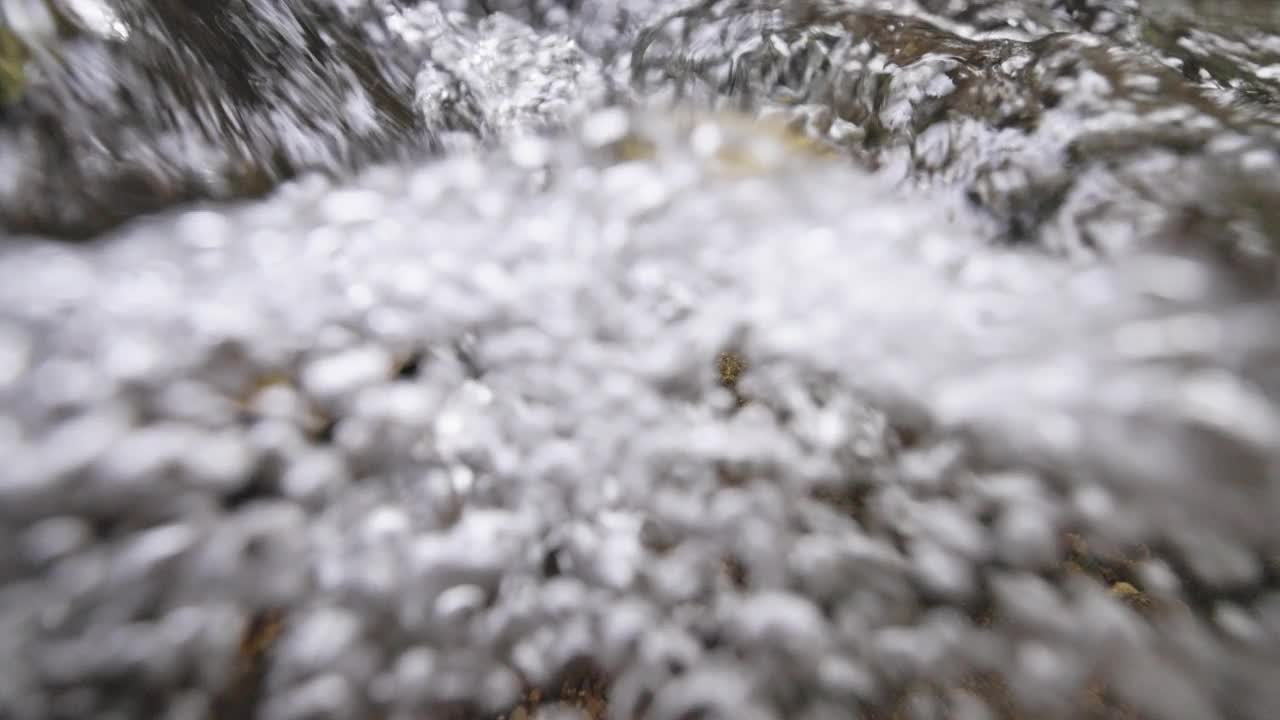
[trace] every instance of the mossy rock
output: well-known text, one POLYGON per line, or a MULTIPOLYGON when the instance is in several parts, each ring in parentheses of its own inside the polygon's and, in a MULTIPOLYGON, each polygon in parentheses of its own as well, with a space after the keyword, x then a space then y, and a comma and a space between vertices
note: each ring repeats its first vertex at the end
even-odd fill
POLYGON ((0 26, 0 108, 13 104, 22 98, 26 87, 25 65, 28 59, 28 53, 25 45, 9 28, 0 26))

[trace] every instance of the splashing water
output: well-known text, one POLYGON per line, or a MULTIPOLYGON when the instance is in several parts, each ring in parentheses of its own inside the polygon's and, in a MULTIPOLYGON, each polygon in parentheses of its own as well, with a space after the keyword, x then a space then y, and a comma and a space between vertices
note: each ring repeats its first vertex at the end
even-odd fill
MULTIPOLYGON (((1172 5, 1158 13, 1127 2, 689 3, 283 3, 268 28, 325 27, 330 48, 368 36, 374 64, 402 82, 342 94, 349 57, 304 76, 301 64, 266 94, 311 104, 238 103, 212 75, 197 80, 263 145, 238 146, 240 131, 200 134, 200 155, 165 151, 157 137, 193 138, 181 123, 136 118, 118 93, 160 81, 132 73, 154 28, 125 1, 78 12, 107 29, 75 49, 112 48, 98 104, 58 95, 59 75, 32 79, 22 102, 80 109, 63 130, 98 149, 76 160, 99 170, 78 193, 44 199, 84 210, 112 193, 111 128, 127 128, 155 154, 136 168, 218 176, 209 159, 276 146, 295 165, 267 196, 229 205, 216 193, 76 243, 14 233, 0 250, 0 641, 2 717, 486 718, 509 712, 529 689, 553 690, 587 675, 606 678, 608 708, 562 705, 542 713, 630 718, 1045 717, 1270 718, 1280 693, 1280 338, 1277 334, 1274 83, 1265 12, 1246 28, 1172 5), (412 122, 387 125, 391 106, 411 108, 412 122)), ((3 147, 19 148, 33 109, 20 104, 0 131, 3 147)), ((11 210, 30 188, 3 189, 9 228, 57 232, 11 210)), ((211 105, 153 97, 177 116, 211 105)))

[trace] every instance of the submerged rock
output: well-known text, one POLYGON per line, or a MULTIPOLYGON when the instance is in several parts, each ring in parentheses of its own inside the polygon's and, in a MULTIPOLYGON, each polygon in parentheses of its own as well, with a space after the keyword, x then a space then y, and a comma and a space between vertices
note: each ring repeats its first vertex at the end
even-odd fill
POLYGON ((257 195, 304 171, 344 173, 375 162, 419 157, 446 144, 452 132, 486 137, 518 123, 550 125, 581 94, 590 98, 590 61, 569 39, 543 35, 507 23, 447 16, 430 3, 406 8, 395 2, 345 3, 334 0, 242 1, 214 5, 176 0, 89 0, 77 3, 7 0, 3 7, 14 38, 29 56, 18 72, 17 50, 6 52, 6 77, 22 78, 20 95, 15 80, 7 80, 0 134, 0 219, 10 232, 87 237, 142 213, 199 198, 226 199, 257 195))
POLYGON ((12 27, 0 145, 5 151, 0 217, 10 231, 87 236, 135 215, 194 198, 226 198, 258 194, 305 170, 345 173, 375 161, 420 157, 431 151, 506 135, 546 132, 592 107, 633 95, 703 99, 783 116, 862 163, 914 184, 955 186, 994 222, 996 236, 1071 254, 1108 252, 1125 243, 1175 242, 1227 257, 1253 275, 1273 275, 1269 186, 1280 124, 1274 105, 1280 55, 1258 5, 1207 16, 1203 9, 1145 8, 1117 0, 1066 3, 802 1, 699 0, 672 8, 662 3, 499 3, 302 0, 264 4, 249 0, 213 9, 139 0, 7 0, 12 27))
POLYGON ((0 214, 9 230, 87 236, 141 213, 199 197, 227 198, 258 194, 304 169, 336 169, 370 159, 388 159, 408 147, 420 123, 411 103, 412 79, 417 63, 404 47, 361 26, 378 18, 371 8, 348 14, 331 4, 310 2, 263 3, 250 0, 212 5, 182 2, 51 3, 7 0, 6 15, 22 15, 22 24, 9 20, 30 51, 23 98, 5 106, 0 136, 4 186, 0 194, 0 214), (91 23, 73 11, 83 6, 109 15, 105 22, 91 23))
MULTIPOLYGON (((915 185, 956 187, 994 221, 997 237, 1071 254, 1116 251, 1123 245, 1171 245, 1226 256, 1263 278, 1274 277, 1274 219, 1267 217, 1269 178, 1277 171, 1277 117, 1269 102, 1242 99, 1231 77, 1185 77, 1186 63, 1138 39, 1120 43, 1087 28, 1095 24, 1077 12, 1018 15, 1027 22, 1011 30, 1000 18, 1012 12, 1010 5, 994 4, 983 13, 970 3, 952 17, 918 17, 886 12, 881 4, 865 3, 793 3, 783 12, 771 4, 721 0, 692 4, 640 34, 630 67, 637 84, 662 92, 673 86, 682 95, 780 112, 798 127, 843 149, 864 164, 915 185)), ((1176 31, 1145 27, 1147 32, 1176 38, 1176 31)))

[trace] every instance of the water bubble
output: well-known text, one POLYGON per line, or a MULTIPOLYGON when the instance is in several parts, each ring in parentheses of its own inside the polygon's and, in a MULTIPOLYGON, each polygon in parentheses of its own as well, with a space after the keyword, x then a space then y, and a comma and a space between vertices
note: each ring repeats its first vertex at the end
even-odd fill
POLYGON ((392 359, 385 349, 374 346, 368 346, 343 351, 314 361, 305 368, 302 375, 302 386, 306 391, 323 400, 333 400, 386 378, 392 366, 392 359))
POLYGON ((67 556, 84 546, 92 537, 88 524, 80 518, 63 516, 45 519, 35 524, 24 532, 20 541, 28 561, 37 564, 45 564, 67 556))
POLYGON ((292 661, 302 667, 320 670, 332 665, 356 643, 361 632, 361 620, 348 611, 338 608, 331 607, 317 609, 299 620, 284 640, 283 652, 287 653, 292 661))

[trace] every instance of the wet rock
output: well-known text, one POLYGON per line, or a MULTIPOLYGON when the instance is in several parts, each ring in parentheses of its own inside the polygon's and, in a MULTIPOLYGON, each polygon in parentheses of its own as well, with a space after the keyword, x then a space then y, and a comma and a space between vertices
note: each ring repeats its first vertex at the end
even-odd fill
POLYGON ((727 100, 755 108, 786 107, 801 128, 846 151, 856 160, 914 184, 955 188, 995 222, 996 238, 1071 254, 1112 253, 1126 247, 1156 244, 1218 256, 1247 275, 1274 278, 1271 218, 1256 209, 1271 205, 1251 198, 1278 140, 1268 101, 1238 101, 1239 83, 1189 78, 1146 35, 1173 43, 1180 31, 1153 25, 1127 6, 1112 14, 1118 27, 1105 36, 1088 28, 1103 21, 1080 8, 1032 10, 1001 3, 931 4, 940 15, 915 17, 846 5, 796 3, 785 13, 755 3, 703 2, 688 5, 638 35, 629 70, 637 84, 663 92, 674 84, 682 95, 722 105, 727 100), (1226 235, 1210 217, 1222 214, 1237 218, 1226 235), (830 118, 820 124, 805 119, 816 106, 830 118), (1226 155, 1219 148, 1229 134, 1237 138, 1226 155), (714 27, 725 40, 707 42, 714 27))
POLYGON ((195 199, 227 199, 261 195, 285 179, 316 171, 341 175, 374 162, 415 158, 442 147, 456 133, 481 138, 512 129, 513 124, 553 126, 585 98, 604 92, 599 70, 592 72, 592 60, 565 37, 541 34, 515 22, 448 19, 431 3, 346 3, 329 0, 297 0, 284 4, 245 0, 211 9, 181 0, 92 0, 76 3, 11 0, 4 6, 15 18, 4 36, 4 115, 0 127, 0 222, 7 231, 85 238, 141 214, 195 199))

